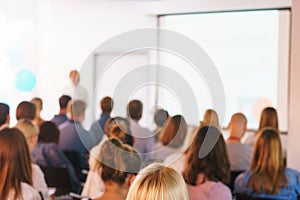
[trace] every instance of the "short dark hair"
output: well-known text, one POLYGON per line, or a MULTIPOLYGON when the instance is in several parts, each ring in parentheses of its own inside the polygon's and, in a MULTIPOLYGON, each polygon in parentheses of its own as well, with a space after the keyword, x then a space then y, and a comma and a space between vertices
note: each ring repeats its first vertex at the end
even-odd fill
POLYGON ((40 130, 38 138, 38 142, 43 143, 50 143, 52 142, 58 144, 59 140, 60 131, 59 130, 56 124, 50 121, 46 121, 40 126, 40 130))
POLYGON ((154 115, 154 121, 157 126, 162 127, 163 127, 169 116, 169 114, 166 110, 162 109, 160 109, 156 111, 154 115))
POLYGON ((135 120, 139 120, 142 116, 143 106, 142 102, 138 100, 133 100, 129 102, 128 107, 128 117, 129 117, 135 120))
POLYGON ((113 99, 111 97, 107 96, 103 98, 100 103, 101 108, 102 112, 106 113, 110 113, 112 111, 113 107, 113 99))
POLYGON ((16 116, 17 120, 24 118, 32 120, 35 118, 36 110, 36 108, 34 104, 28 101, 22 101, 17 107, 16 112, 16 116))
POLYGON ((59 99, 59 103, 60 109, 62 109, 67 108, 67 106, 69 102, 71 99, 71 97, 67 95, 62 95, 59 99))
POLYGON ((9 106, 8 105, 4 103, 0 103, 0 126, 4 124, 5 124, 7 118, 7 114, 8 116, 10 111, 9 108, 9 106))

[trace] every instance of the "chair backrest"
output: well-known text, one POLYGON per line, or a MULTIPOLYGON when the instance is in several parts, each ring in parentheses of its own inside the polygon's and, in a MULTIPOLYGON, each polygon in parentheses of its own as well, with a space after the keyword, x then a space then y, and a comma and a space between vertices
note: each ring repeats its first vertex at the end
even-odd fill
POLYGON ((86 175, 82 174, 82 169, 87 169, 87 167, 83 166, 82 165, 83 159, 79 153, 75 151, 68 150, 64 150, 63 152, 72 165, 75 171, 75 173, 77 177, 80 181, 85 182, 86 178, 86 175))
POLYGON ((241 171, 231 171, 230 178, 230 184, 228 185, 231 190, 231 192, 234 192, 234 184, 235 180, 239 174, 243 173, 245 171, 239 170, 241 171))
POLYGON ((266 199, 268 198, 253 197, 243 194, 241 194, 237 193, 236 196, 236 200, 270 200, 270 198, 266 199))
POLYGON ((46 182, 49 188, 50 187, 54 187, 56 188, 56 192, 55 195, 62 195, 67 194, 72 191, 72 186, 70 180, 69 173, 67 169, 68 168, 60 167, 54 167, 40 166, 41 169, 44 173, 46 182))

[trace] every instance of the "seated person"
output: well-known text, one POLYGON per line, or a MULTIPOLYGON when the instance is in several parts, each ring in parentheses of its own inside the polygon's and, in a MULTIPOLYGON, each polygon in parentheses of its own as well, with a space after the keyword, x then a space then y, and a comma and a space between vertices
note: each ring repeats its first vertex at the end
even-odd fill
POLYGON ((0 156, 1 160, 0 175, 1 179, 0 188, 0 199, 3 200, 21 199, 32 200, 41 200, 41 196, 39 195, 38 191, 33 188, 32 171, 31 163, 31 159, 28 147, 24 136, 19 129, 15 128, 10 129, 6 128, 0 131, 0 156))
POLYGON ((203 199, 214 200, 232 200, 231 190, 224 184, 229 184, 230 180, 230 167, 228 158, 226 150, 226 145, 220 130, 213 126, 204 126, 198 131, 186 155, 185 166, 182 174, 187 185, 190 200, 199 200, 203 199), (213 137, 217 139, 216 144, 211 143, 213 146, 211 150, 205 155, 202 147, 206 148, 207 142, 213 142, 204 139, 210 134, 214 136, 213 137))
POLYGON ((32 156, 34 163, 35 163, 41 166, 56 167, 66 167, 68 170, 70 178, 70 181, 72 185, 72 189, 74 192, 78 192, 80 188, 80 183, 75 174, 74 168, 70 162, 66 157, 63 152, 59 149, 58 144, 60 132, 56 125, 52 122, 50 121, 46 121, 41 125, 40 129, 40 133, 38 138, 38 142, 34 149, 33 148, 32 156))
POLYGON ((99 157, 98 168, 102 178, 105 184, 105 189, 103 195, 95 200, 125 200, 130 186, 136 175, 139 171, 141 166, 141 157, 133 148, 128 145, 122 144, 122 142, 117 139, 113 138, 105 142, 102 146, 101 151, 99 157))
POLYGON ((41 126, 41 124, 45 122, 45 120, 41 118, 41 112, 43 108, 43 102, 41 98, 37 97, 36 97, 32 99, 31 102, 32 103, 35 105, 36 111, 35 118, 33 119, 33 123, 39 127, 41 126))
POLYGON ((235 189, 237 193, 245 194, 250 196, 257 197, 272 199, 280 199, 297 200, 297 198, 300 194, 300 174, 298 171, 285 167, 283 159, 283 154, 278 129, 270 128, 266 127, 268 128, 263 129, 258 133, 258 137, 255 145, 253 157, 251 165, 250 170, 238 176, 235 182, 235 189))
POLYGON ((154 121, 156 125, 156 127, 153 131, 153 132, 155 136, 155 141, 154 141, 155 143, 159 142, 160 133, 163 127, 164 127, 167 120, 169 116, 169 114, 166 110, 162 109, 158 109, 158 111, 157 109, 154 115, 154 121))
POLYGON ((157 163, 153 163, 148 166, 142 170, 140 172, 135 179, 132 184, 128 193, 127 200, 145 200, 151 199, 162 200, 189 200, 186 186, 182 176, 173 169, 168 167, 164 167, 164 166, 157 163))
POLYGON ((54 116, 51 120, 53 122, 58 126, 68 120, 67 113, 67 108, 68 104, 71 99, 71 97, 67 95, 62 95, 59 99, 59 104, 60 110, 59 108, 59 113, 54 116))
POLYGON ((160 136, 160 142, 155 144, 154 149, 152 156, 152 158, 158 161, 164 161, 167 156, 174 153, 179 152, 181 152, 181 147, 183 146, 187 133, 187 124, 183 116, 181 115, 176 115, 172 117, 171 117, 167 120, 166 124, 161 131, 160 136))
POLYGON ((228 127, 229 131, 229 138, 228 138, 226 143, 228 156, 230 161, 231 169, 231 171, 244 171, 249 169, 252 157, 253 150, 249 145, 241 143, 241 139, 244 135, 246 131, 247 127, 247 120, 243 113, 235 113, 231 118, 231 120, 228 127))

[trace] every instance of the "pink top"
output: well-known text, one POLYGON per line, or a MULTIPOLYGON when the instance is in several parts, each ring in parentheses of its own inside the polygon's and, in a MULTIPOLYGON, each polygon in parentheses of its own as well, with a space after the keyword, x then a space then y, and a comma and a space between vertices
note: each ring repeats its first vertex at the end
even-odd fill
POLYGON ((209 181, 205 181, 205 183, 194 186, 190 185, 187 184, 187 187, 190 200, 232 200, 232 195, 230 190, 227 186, 220 182, 209 181))

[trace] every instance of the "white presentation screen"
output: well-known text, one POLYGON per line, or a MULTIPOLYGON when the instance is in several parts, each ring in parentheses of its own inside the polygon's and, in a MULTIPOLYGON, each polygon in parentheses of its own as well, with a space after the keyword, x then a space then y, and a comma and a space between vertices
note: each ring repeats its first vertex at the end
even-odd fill
MULTIPOLYGON (((289 50, 289 24, 290 14, 289 10, 266 10, 262 11, 249 11, 210 13, 191 14, 169 15, 159 17, 160 28, 167 29, 183 34, 199 44, 213 61, 220 75, 224 87, 226 102, 225 101, 226 108, 225 119, 221 124, 226 127, 232 114, 236 112, 243 112, 246 116, 248 120, 248 129, 257 129, 260 115, 262 109, 267 106, 273 106, 278 110, 279 118, 279 126, 282 131, 287 131, 288 86, 289 50)), ((182 75, 192 88, 197 99, 200 121, 205 110, 213 107, 209 91, 205 82, 200 76, 193 72, 193 68, 188 63, 178 56, 164 52, 159 53, 160 64, 170 67, 182 75)), ((180 104, 176 99, 176 95, 165 89, 159 88, 157 99, 158 104, 162 107, 168 110, 171 115, 181 113, 180 104)), ((189 124, 197 125, 199 121, 196 121, 189 116, 185 116, 189 124)), ((169 75, 167 74, 159 74, 159 80, 169 75)))

